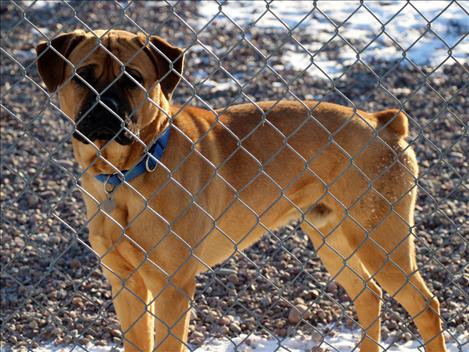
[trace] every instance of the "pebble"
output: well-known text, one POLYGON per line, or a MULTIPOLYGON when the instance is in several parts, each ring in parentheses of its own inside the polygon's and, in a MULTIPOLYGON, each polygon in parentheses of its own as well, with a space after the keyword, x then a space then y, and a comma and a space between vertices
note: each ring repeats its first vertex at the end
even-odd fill
POLYGON ((232 275, 236 275, 237 271, 236 269, 228 268, 221 267, 217 272, 221 275, 231 276, 232 275))
POLYGON ((225 326, 225 325, 229 325, 231 323, 231 319, 226 316, 222 316, 224 317, 221 317, 218 321, 219 324, 225 326))
POLYGON ((111 331, 111 336, 115 337, 119 337, 119 339, 122 335, 122 333, 120 329, 114 329, 112 330, 111 331))
POLYGON ((242 331, 238 323, 236 322, 232 322, 229 326, 230 331, 236 334, 238 334, 242 332, 242 331))
POLYGON ((27 202, 29 207, 35 207, 38 203, 39 199, 37 195, 33 194, 28 194, 27 197, 27 202))
POLYGON ((292 324, 296 324, 303 320, 308 320, 310 317, 310 313, 307 306, 302 304, 297 304, 297 305, 291 308, 289 313, 288 316, 288 321, 292 324))
POLYGON ((74 269, 79 269, 81 266, 81 261, 75 258, 73 258, 70 263, 70 266, 74 269))
POLYGON ((233 284, 236 285, 239 283, 239 279, 237 275, 233 274, 232 274, 228 276, 228 281, 233 284))
POLYGON ((191 338, 197 343, 201 343, 204 339, 204 334, 196 330, 193 330, 191 334, 191 338))

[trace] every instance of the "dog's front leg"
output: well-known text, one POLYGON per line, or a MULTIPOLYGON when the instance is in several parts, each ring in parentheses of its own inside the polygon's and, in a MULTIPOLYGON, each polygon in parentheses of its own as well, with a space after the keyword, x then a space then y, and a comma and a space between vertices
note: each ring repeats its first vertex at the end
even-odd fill
MULTIPOLYGON (((148 263, 142 267, 142 275, 148 288, 152 295, 154 317, 155 319, 155 338, 154 351, 163 352, 182 352, 188 350, 188 335, 191 305, 192 304, 195 291, 195 279, 196 273, 193 267, 189 263, 178 268, 161 271, 160 268, 169 268, 163 264, 157 268, 148 263)), ((172 256, 177 263, 177 256, 172 256)), ((157 260, 155 257, 155 264, 157 260)))
POLYGON ((195 276, 186 280, 183 284, 170 280, 161 280, 158 284, 159 288, 154 301, 155 323, 155 350, 159 352, 179 352, 188 351, 188 346, 187 344, 189 325, 191 304, 195 290, 195 276))
POLYGON ((112 287, 112 296, 114 307, 121 325, 124 348, 126 352, 133 351, 145 352, 153 350, 153 318, 151 311, 150 294, 138 272, 132 274, 116 275, 115 270, 111 273, 110 271, 105 269, 104 272, 112 287))
MULTIPOLYGON (((90 232, 89 237, 90 243, 100 258, 104 274, 112 286, 112 299, 122 329, 125 352, 136 351, 142 352, 152 351, 154 343, 153 330, 153 317, 151 313, 151 296, 142 278, 140 270, 136 270, 121 254, 119 248, 127 241, 121 227, 99 215, 91 220, 89 227, 90 232)), ((113 214, 113 218, 118 218, 118 214, 113 214)))

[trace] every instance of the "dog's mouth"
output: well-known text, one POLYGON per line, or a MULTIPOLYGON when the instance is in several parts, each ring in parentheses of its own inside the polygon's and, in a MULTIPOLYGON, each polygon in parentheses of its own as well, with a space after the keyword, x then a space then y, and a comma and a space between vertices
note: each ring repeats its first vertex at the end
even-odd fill
POLYGON ((73 137, 77 140, 85 144, 89 144, 89 141, 93 142, 97 140, 101 140, 108 141, 113 140, 122 145, 129 145, 134 141, 134 137, 131 132, 127 129, 120 128, 118 129, 111 128, 104 126, 85 130, 79 128, 73 133, 73 137))
POLYGON ((76 129, 73 135, 75 139, 85 144, 98 140, 105 141, 114 141, 122 145, 128 145, 134 142, 139 130, 136 115, 131 113, 131 107, 125 98, 115 92, 111 86, 109 94, 103 94, 97 102, 95 97, 91 97, 85 101, 76 118, 76 129))

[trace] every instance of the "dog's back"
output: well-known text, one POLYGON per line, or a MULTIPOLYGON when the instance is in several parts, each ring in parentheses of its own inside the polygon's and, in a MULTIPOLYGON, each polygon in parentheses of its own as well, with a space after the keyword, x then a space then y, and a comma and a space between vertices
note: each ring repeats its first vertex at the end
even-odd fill
MULTIPOLYGON (((222 214, 218 226, 243 248, 251 245, 266 228, 277 228, 293 220, 300 219, 314 207, 320 205, 311 215, 316 225, 320 225, 334 216, 340 220, 349 213, 369 228, 383 220, 389 209, 389 204, 405 194, 417 169, 414 153, 407 145, 404 138, 407 134, 407 117, 396 110, 387 110, 373 114, 335 104, 312 101, 299 102, 289 101, 271 102, 267 101, 254 104, 242 104, 213 112, 193 107, 184 108, 174 120, 176 124, 195 144, 197 150, 216 167, 219 177, 213 177, 213 169, 209 167, 190 171, 193 177, 185 186, 195 193, 205 184, 208 193, 220 194, 216 202, 204 202, 204 208, 216 219, 222 214), (238 220, 241 216, 244 220, 242 225, 238 220), (353 206, 358 202, 362 208, 353 206), (370 181, 374 190, 370 192, 370 181), (218 187, 224 191, 214 191, 218 187), (263 195, 259 198, 260 188, 263 195)), ((216 253, 223 257, 223 251, 219 248, 233 245, 220 236, 220 243, 215 244, 216 253)), ((211 255, 207 260, 211 263, 220 260, 211 255)), ((173 113, 181 107, 173 107, 173 113)))

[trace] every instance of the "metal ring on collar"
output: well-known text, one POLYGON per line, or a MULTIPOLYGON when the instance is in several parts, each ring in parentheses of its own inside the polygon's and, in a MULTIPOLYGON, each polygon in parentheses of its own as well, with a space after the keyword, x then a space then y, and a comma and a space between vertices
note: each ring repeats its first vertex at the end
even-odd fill
POLYGON ((116 187, 115 185, 108 184, 110 177, 114 175, 109 175, 106 180, 107 181, 103 182, 103 186, 105 194, 108 195, 112 194, 116 187), (107 187, 108 185, 112 187, 109 191, 107 187))
POLYGON ((145 165, 147 171, 150 172, 150 173, 155 171, 157 167, 158 163, 156 160, 155 165, 153 168, 151 168, 149 166, 149 162, 150 158, 155 158, 151 155, 149 155, 146 160, 145 165))

